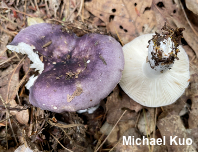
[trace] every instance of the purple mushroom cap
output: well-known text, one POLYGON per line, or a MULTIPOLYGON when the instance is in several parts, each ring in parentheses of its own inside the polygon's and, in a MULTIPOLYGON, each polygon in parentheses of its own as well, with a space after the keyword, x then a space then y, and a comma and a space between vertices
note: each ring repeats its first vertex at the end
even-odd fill
POLYGON ((44 70, 38 77, 30 89, 29 99, 31 104, 42 109, 59 113, 65 111, 75 111, 88 108, 97 105, 103 99, 109 95, 109 94, 120 81, 124 65, 124 58, 121 45, 113 38, 109 36, 97 34, 87 34, 81 37, 77 37, 75 34, 66 32, 62 30, 62 26, 44 23, 40 23, 26 28, 18 33, 9 45, 17 46, 21 41, 35 47, 34 52, 38 53, 40 57, 43 56, 44 70))

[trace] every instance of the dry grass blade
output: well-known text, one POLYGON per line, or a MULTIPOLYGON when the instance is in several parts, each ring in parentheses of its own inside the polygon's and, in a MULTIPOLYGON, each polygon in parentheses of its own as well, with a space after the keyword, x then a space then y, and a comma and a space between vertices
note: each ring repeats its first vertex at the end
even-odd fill
POLYGON ((68 149, 61 144, 55 136, 53 136, 50 132, 50 134, 62 147, 63 148, 68 151, 70 152, 74 152, 72 150, 68 149))
MULTIPOLYGON (((8 141, 7 137, 8 127, 7 123, 9 118, 8 117, 6 112, 6 146, 8 151, 8 141)), ((4 101, 2 100, 1 98, 2 102, 4 101)))
POLYGON ((6 48, 0 53, 0 57, 6 52, 7 48, 6 48))
POLYGON ((6 137, 7 145, 7 150, 8 148, 7 134, 7 120, 9 120, 10 127, 14 137, 16 143, 18 146, 18 143, 13 129, 10 119, 11 114, 10 113, 8 109, 6 104, 1 95, 0 94, 0 98, 3 104, 6 109, 6 137))
POLYGON ((113 150, 119 143, 121 139, 121 137, 116 144, 109 150, 109 152, 113 151, 113 150))
POLYGON ((84 147, 81 146, 77 144, 76 143, 66 132, 63 128, 60 128, 64 133, 70 141, 78 147, 83 149, 84 147))
POLYGON ((104 134, 102 134, 97 143, 95 147, 95 150, 98 148, 101 143, 104 136, 104 134))
MULTIPOLYGON (((155 131, 157 118, 157 106, 156 109, 155 116, 154 129, 153 134, 153 138, 155 138, 155 131)), ((154 150, 154 145, 152 145, 151 151, 153 152, 154 150)))
POLYGON ((64 124, 58 123, 54 123, 50 120, 48 121, 50 125, 62 128, 69 128, 73 127, 84 126, 85 128, 85 125, 81 124, 64 124))
POLYGON ((22 12, 19 11, 13 8, 9 8, 7 9, 13 10, 19 13, 30 17, 35 17, 32 15, 30 15, 26 13, 22 12))
POLYGON ((50 13, 48 5, 47 0, 45 0, 45 5, 47 12, 48 16, 51 16, 51 13, 50 13))
POLYGON ((8 117, 8 119, 4 119, 0 121, 0 123, 1 123, 9 119, 8 117))
POLYGON ((116 29, 115 30, 115 26, 114 29, 117 35, 119 40, 123 47, 123 43, 116 29))
POLYGON ((18 90, 22 84, 25 80, 25 79, 27 76, 30 70, 30 67, 20 82, 16 89, 13 93, 10 99, 9 100, 15 99, 14 98, 16 94, 17 94, 18 90))
MULTIPOLYGON (((145 109, 143 109, 144 119, 146 123, 146 127, 147 137, 149 140, 148 133, 148 125, 147 127, 148 123, 147 118, 145 113, 145 109)), ((151 152, 150 145, 148 145, 149 152, 151 152)))
POLYGON ((14 53, 19 60, 20 60, 20 59, 17 53, 15 51, 14 53))
POLYGON ((77 8, 80 4, 82 2, 79 2, 72 11, 66 20, 67 21, 69 21, 70 18, 77 8))
POLYGON ((15 55, 9 58, 5 61, 0 63, 0 66, 8 62, 17 56, 15 55))
POLYGON ((102 146, 106 141, 112 132, 119 122, 123 116, 127 111, 128 110, 125 110, 120 117, 113 127, 109 134, 108 135, 102 143, 94 152, 97 152, 102 146))
POLYGON ((37 11, 40 11, 38 5, 37 4, 37 0, 34 0, 37 11))
POLYGON ((84 0, 81 0, 80 4, 80 8, 78 12, 77 16, 80 15, 83 22, 84 22, 84 20, 83 16, 81 12, 82 12, 82 9, 84 5, 84 0))
POLYGON ((59 18, 62 18, 63 13, 63 9, 64 10, 66 5, 66 1, 64 0, 63 4, 61 8, 61 12, 60 13, 59 18))
POLYGON ((24 56, 15 68, 12 74, 8 83, 8 88, 7 92, 6 103, 8 102, 9 95, 9 91, 10 87, 9 87, 13 76, 16 70, 24 59, 27 57, 25 56, 24 56))
POLYGON ((139 112, 135 125, 135 128, 137 128, 138 123, 140 116, 141 113, 139 112))

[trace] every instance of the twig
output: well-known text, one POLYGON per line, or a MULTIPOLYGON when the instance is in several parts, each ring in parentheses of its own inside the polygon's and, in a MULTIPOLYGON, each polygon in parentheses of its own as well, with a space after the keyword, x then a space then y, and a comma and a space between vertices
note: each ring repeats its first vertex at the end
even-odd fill
MULTIPOLYGON (((8 120, 9 120, 10 127, 13 134, 15 141, 18 146, 18 143, 13 128, 12 128, 12 125, 10 120, 10 116, 11 115, 6 105, 5 101, 3 100, 2 96, 0 95, 0 98, 5 108, 6 108, 6 119, 9 118, 8 120)), ((6 120, 6 126, 7 126, 7 120, 6 120)), ((6 137, 7 137, 7 133, 6 133, 6 137)), ((7 148, 8 148, 8 145, 7 145, 7 148)), ((7 127, 6 127, 7 130, 7 127)), ((7 141, 7 139, 6 140, 7 141)), ((7 131, 6 131, 7 132, 7 131)))
POLYGON ((85 126, 84 127, 87 125, 79 124, 66 124, 58 123, 54 123, 50 120, 48 120, 48 123, 53 126, 55 126, 61 128, 67 128, 78 127, 83 126, 81 127, 85 126))
POLYGON ((34 0, 34 1, 37 11, 40 11, 38 5, 37 4, 37 0, 34 0))
MULTIPOLYGON (((25 14, 26 13, 27 7, 27 0, 25 0, 24 9, 25 14)), ((24 14, 23 19, 23 24, 24 26, 26 22, 26 18, 24 14)))
POLYGON ((0 27, 0 31, 2 31, 12 36, 16 36, 17 32, 11 32, 5 29, 1 26, 0 27))
POLYGON ((65 18, 67 18, 68 17, 70 13, 70 9, 71 1, 66 0, 66 8, 67 12, 65 18))
POLYGON ((0 18, 1 17, 5 19, 14 25, 20 28, 22 28, 20 25, 15 23, 7 18, 0 14, 0 18))
POLYGON ((31 1, 33 0, 30 0, 31 5, 35 8, 35 6, 33 2, 31 1))
POLYGON ((22 105, 20 100, 18 92, 17 91, 17 95, 15 96, 17 96, 17 100, 18 100, 20 107, 22 105))
POLYGON ((94 151, 98 148, 101 143, 102 140, 104 136, 104 134, 102 134, 97 143, 95 147, 95 150, 94 151))
POLYGON ((78 147, 83 149, 84 147, 81 146, 76 143, 66 132, 63 128, 60 128, 64 133, 70 141, 78 147))
POLYGON ((59 17, 61 19, 63 12, 64 9, 66 4, 66 0, 64 0, 62 7, 61 6, 61 11, 59 17))
POLYGON ((70 151, 68 152, 74 152, 72 151, 69 149, 68 149, 61 144, 55 136, 53 136, 50 132, 50 134, 62 147, 63 148, 66 150, 70 151))
POLYGON ((8 62, 12 59, 16 57, 16 55, 13 56, 9 58, 5 61, 0 63, 0 66, 6 63, 7 62, 8 62))
MULTIPOLYGON (((6 108, 10 111, 19 111, 26 110, 30 107, 21 108, 9 107, 8 107, 6 108)), ((5 107, 4 106, 0 106, 0 110, 2 111, 5 110, 1 107, 5 107)))
POLYGON ((123 116, 127 111, 128 110, 125 110, 120 117, 113 127, 109 134, 108 135, 102 143, 94 152, 97 152, 102 146, 106 141, 112 132, 119 122, 123 116))
POLYGON ((8 118, 1 120, 0 123, 1 123, 9 119, 10 118, 8 118))
POLYGON ((13 10, 19 13, 30 17, 35 17, 31 15, 23 12, 21 12, 13 8, 7 8, 7 9, 13 10))
POLYGON ((47 0, 45 0, 45 6, 47 11, 47 15, 48 13, 50 17, 51 15, 51 14, 48 7, 47 2, 47 0))
POLYGON ((68 21, 77 8, 81 2, 79 2, 72 11, 66 20, 67 21, 68 21))
POLYGON ((14 53, 19 60, 20 60, 20 59, 17 53, 15 51, 14 53))
POLYGON ((80 0, 80 8, 78 12, 77 16, 80 15, 82 8, 84 0, 80 0))
POLYGON ((6 47, 0 54, 0 57, 3 56, 4 52, 5 53, 7 49, 6 47))

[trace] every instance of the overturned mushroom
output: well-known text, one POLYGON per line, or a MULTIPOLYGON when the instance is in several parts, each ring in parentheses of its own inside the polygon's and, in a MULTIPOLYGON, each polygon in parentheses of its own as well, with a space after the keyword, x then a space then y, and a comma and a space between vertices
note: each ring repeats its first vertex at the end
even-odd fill
POLYGON ((112 91, 120 80, 122 71, 124 67, 124 58, 121 45, 112 37, 98 34, 87 34, 79 38, 74 34, 63 31, 59 25, 55 25, 44 23, 33 25, 19 32, 11 43, 7 47, 8 49, 28 55, 32 62, 31 68, 35 68, 39 71, 39 75, 36 77, 33 76, 26 86, 30 91, 29 99, 32 104, 37 107, 59 113, 65 111, 75 111, 89 108, 95 106, 112 91), (43 57, 43 64, 39 58, 38 57, 43 57))
POLYGON ((152 34, 148 34, 140 36, 135 39, 124 46, 123 48, 125 60, 125 65, 122 78, 120 82, 120 86, 126 93, 130 97, 142 105, 150 107, 154 107, 165 106, 170 104, 174 102, 183 94, 189 83, 190 76, 189 69, 189 60, 187 55, 184 49, 179 44, 180 40, 182 36, 182 31, 185 29, 179 28, 174 30, 166 25, 162 29, 165 31, 161 34, 156 33, 156 35, 152 34), (149 46, 147 45, 149 40, 149 46))

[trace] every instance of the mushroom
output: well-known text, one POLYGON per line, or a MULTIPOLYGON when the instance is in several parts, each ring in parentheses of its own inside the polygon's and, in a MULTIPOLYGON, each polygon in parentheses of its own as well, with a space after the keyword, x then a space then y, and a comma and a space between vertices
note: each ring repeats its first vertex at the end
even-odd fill
POLYGON ((65 111, 76 111, 86 109, 91 107, 96 108, 100 101, 109 95, 109 94, 120 81, 124 65, 124 57, 121 45, 113 38, 109 36, 97 34, 87 34, 81 37, 77 37, 75 34, 66 32, 60 25, 56 25, 44 23, 33 25, 28 27, 18 33, 13 40, 7 47, 8 49, 25 54, 28 54, 28 56, 32 62, 31 67, 39 72, 38 76, 32 76, 26 86, 30 90, 29 99, 31 104, 42 109, 59 113, 65 111), (43 62, 39 59, 43 57, 43 62))
POLYGON ((185 51, 179 43, 181 39, 183 28, 172 29, 165 24, 162 30, 165 31, 161 34, 157 33, 153 34, 147 34, 140 36, 123 46, 124 57, 125 59, 125 64, 122 77, 120 83, 119 83, 121 87, 128 96, 140 104, 144 106, 150 107, 154 107, 165 106, 173 103, 183 94, 185 90, 188 86, 190 77, 189 68, 189 60, 187 55, 185 51))

